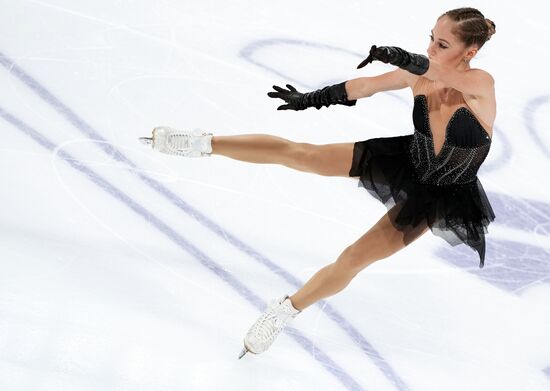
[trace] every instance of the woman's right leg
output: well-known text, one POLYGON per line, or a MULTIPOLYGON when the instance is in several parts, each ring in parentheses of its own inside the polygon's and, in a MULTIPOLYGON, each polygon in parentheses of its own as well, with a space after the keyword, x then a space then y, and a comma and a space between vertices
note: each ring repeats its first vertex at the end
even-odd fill
POLYGON ((248 135, 212 136, 212 154, 222 155, 234 159, 253 163, 268 164, 279 164, 300 171, 315 173, 319 175, 349 177, 349 171, 351 167, 354 143, 341 143, 321 145, 294 142, 283 138, 266 134, 246 134, 248 135))
POLYGON ((246 334, 244 341, 244 348, 239 356, 240 359, 248 350, 257 353, 261 353, 268 349, 281 330, 301 311, 322 298, 333 295, 346 287, 353 278, 364 268, 375 261, 389 256, 407 245, 428 230, 426 223, 422 223, 415 227, 402 231, 395 228, 392 223, 401 206, 394 206, 365 234, 343 252, 335 262, 321 269, 301 288, 294 295, 277 300, 259 317, 246 334))
POLYGON ((344 289, 359 272, 376 261, 386 258, 405 247, 422 235, 429 229, 425 222, 403 232, 396 229, 391 222, 400 210, 400 204, 391 209, 367 232, 354 243, 346 248, 335 262, 324 267, 311 277, 309 281, 293 295, 289 298, 292 304, 297 310, 302 310, 319 300, 335 294, 344 289))

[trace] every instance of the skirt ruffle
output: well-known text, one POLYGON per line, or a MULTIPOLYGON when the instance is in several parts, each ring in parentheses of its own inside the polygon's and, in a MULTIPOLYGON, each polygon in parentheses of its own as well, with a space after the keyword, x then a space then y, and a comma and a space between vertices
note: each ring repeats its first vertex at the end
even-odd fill
POLYGON ((479 254, 480 268, 484 267, 485 249, 485 237, 488 225, 494 220, 495 215, 479 179, 469 183, 442 186, 420 183, 413 168, 408 151, 413 135, 377 138, 358 142, 354 145, 352 166, 349 173, 350 177, 359 177, 358 186, 363 187, 374 197, 384 204, 388 210, 392 209, 391 220, 395 228, 405 233, 404 241, 407 234, 414 232, 414 228, 423 222, 428 225, 433 234, 442 238, 451 245, 465 244, 474 250, 479 254))

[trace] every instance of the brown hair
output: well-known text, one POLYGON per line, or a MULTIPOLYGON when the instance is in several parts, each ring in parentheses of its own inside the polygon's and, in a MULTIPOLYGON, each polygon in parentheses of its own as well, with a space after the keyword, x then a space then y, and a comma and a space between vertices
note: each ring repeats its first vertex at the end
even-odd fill
POLYGON ((485 18, 483 14, 477 9, 469 7, 464 7, 448 11, 441 15, 438 19, 444 16, 448 17, 456 23, 456 24, 452 31, 464 44, 466 48, 472 45, 477 45, 480 49, 491 37, 496 31, 496 26, 494 22, 489 19, 485 18))

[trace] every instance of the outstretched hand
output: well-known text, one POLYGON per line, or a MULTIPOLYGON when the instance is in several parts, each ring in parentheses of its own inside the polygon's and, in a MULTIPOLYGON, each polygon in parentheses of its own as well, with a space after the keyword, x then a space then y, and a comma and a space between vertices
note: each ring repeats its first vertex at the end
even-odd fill
POLYGON ((399 47, 393 46, 385 46, 377 47, 373 45, 370 50, 369 56, 357 67, 358 69, 366 65, 374 60, 376 60, 396 66, 409 72, 418 75, 422 75, 428 71, 430 64, 429 58, 421 54, 411 53, 399 47))
POLYGON ((394 57, 390 48, 386 46, 377 47, 376 45, 372 45, 369 54, 367 58, 357 66, 357 70, 372 62, 375 60, 381 61, 385 63, 389 63, 392 59, 394 57))
POLYGON ((286 84, 287 90, 278 86, 274 85, 273 88, 275 91, 268 92, 268 96, 272 98, 278 98, 282 99, 287 103, 278 107, 277 110, 303 110, 301 103, 301 100, 304 94, 299 92, 290 84, 286 84))

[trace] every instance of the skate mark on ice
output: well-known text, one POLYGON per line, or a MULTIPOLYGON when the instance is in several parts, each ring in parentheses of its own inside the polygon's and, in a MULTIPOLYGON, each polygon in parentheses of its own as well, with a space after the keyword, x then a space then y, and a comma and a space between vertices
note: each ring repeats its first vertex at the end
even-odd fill
MULTIPOLYGON (((11 60, 0 52, 0 62, 11 74, 22 82, 54 109, 72 125, 91 139, 101 141, 95 145, 116 161, 123 162, 134 169, 132 173, 136 175, 150 187, 165 197, 173 204, 211 230, 223 239, 265 266, 272 272, 280 277, 293 286, 299 288, 304 284, 290 273, 262 254, 230 233, 179 197, 159 182, 144 174, 137 168, 135 164, 120 151, 103 138, 100 134, 37 81, 11 60)), ((356 328, 331 306, 323 301, 316 303, 325 313, 339 327, 358 345, 365 355, 376 364, 387 378, 400 391, 407 391, 408 387, 392 368, 356 328)), ((56 147, 39 133, 35 131, 36 141, 47 148, 56 147)), ((254 296, 253 304, 261 311, 266 307, 260 299, 254 296)), ((336 366, 328 365, 330 373, 345 373, 336 366), (335 372, 332 368, 338 368, 335 372)), ((20 123, 22 131, 30 134, 32 129, 20 123)), ((13 117, 16 122, 21 122, 13 117)))
MULTIPOLYGON (((262 300, 240 281, 190 242, 152 213, 121 190, 99 175, 94 171, 64 151, 59 151, 58 156, 72 167, 83 174, 96 185, 129 208, 158 230, 174 243, 197 259, 202 265, 212 271, 232 288, 242 297, 261 311, 266 307, 266 303, 262 300)), ((361 386, 308 338, 294 329, 290 329, 285 333, 291 337, 330 373, 334 376, 349 390, 364 390, 361 386)), ((33 128, 0 107, 0 117, 30 137, 41 146, 51 151, 56 148, 55 144, 33 128)))

